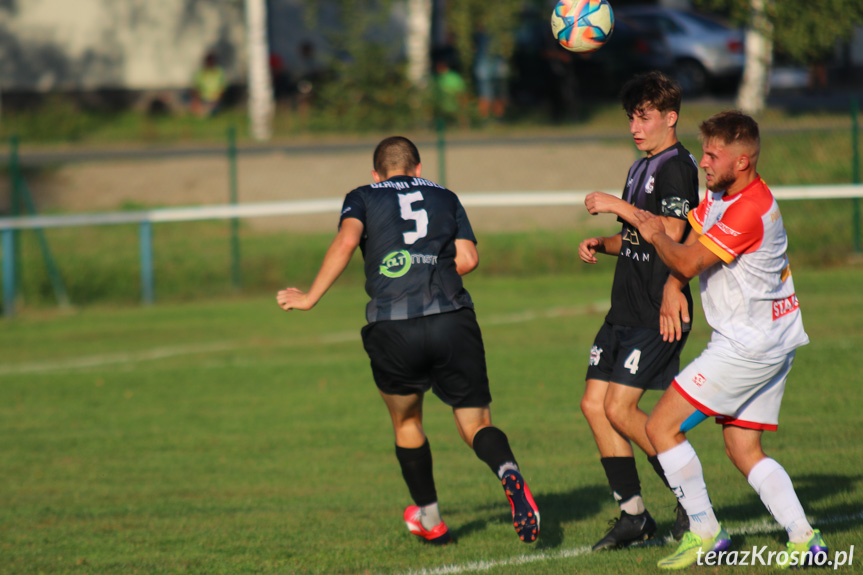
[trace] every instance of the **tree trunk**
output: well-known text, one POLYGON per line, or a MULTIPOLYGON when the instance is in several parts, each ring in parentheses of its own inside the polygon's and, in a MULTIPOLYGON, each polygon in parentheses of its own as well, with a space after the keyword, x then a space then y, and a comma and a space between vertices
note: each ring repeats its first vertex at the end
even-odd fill
POLYGON ((745 69, 738 95, 737 104, 742 111, 752 115, 758 114, 765 108, 767 95, 769 91, 769 76, 772 65, 773 43, 773 25, 767 13, 767 4, 773 0, 751 0, 751 20, 745 34, 745 69))
POLYGON ((408 79, 415 87, 422 88, 426 86, 430 69, 430 51, 432 16, 432 0, 407 0, 407 15, 406 48, 408 63, 408 79))
POLYGON ((274 108, 272 81, 269 66, 269 54, 267 32, 267 21, 266 0, 245 0, 246 12, 248 87, 248 105, 251 135, 255 140, 266 141, 271 137, 274 108))

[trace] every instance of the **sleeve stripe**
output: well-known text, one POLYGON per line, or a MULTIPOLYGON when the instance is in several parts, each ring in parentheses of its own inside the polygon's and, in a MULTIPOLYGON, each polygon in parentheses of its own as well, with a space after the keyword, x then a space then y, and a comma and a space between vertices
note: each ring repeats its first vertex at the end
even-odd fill
POLYGON ((713 240, 706 235, 702 235, 699 239, 700 242, 723 261, 727 264, 732 263, 736 257, 736 256, 730 253, 720 246, 713 240))
POLYGON ((695 214, 695 210, 691 210, 688 214, 687 218, 692 228, 697 234, 702 234, 702 228, 701 224, 697 220, 695 214))

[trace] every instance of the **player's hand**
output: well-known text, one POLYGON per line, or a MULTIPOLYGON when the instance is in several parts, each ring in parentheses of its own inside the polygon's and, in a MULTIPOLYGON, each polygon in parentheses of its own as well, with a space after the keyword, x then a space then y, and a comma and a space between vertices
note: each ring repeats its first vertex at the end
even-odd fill
POLYGON ((642 238, 649 243, 653 243, 655 236, 665 234, 665 228, 661 218, 645 210, 636 210, 633 215, 634 222, 642 238))
POLYGON ((277 300, 279 307, 286 311, 297 310, 308 310, 312 308, 315 302, 311 302, 309 296, 303 291, 293 287, 289 287, 277 293, 277 300))
POLYGON ((585 205, 589 213, 593 215, 596 215, 600 213, 613 213, 613 209, 614 205, 621 201, 619 198, 605 193, 596 191, 587 195, 585 199, 585 205))
POLYGON ((680 341, 683 333, 682 324, 689 324, 691 320, 689 316, 688 306, 688 302, 682 291, 677 287, 666 283, 664 288, 662 301, 660 310, 659 327, 664 342, 680 341))
POLYGON ((600 239, 595 237, 583 240, 579 245, 579 258, 586 263, 597 263, 598 261, 595 255, 602 243, 600 239))

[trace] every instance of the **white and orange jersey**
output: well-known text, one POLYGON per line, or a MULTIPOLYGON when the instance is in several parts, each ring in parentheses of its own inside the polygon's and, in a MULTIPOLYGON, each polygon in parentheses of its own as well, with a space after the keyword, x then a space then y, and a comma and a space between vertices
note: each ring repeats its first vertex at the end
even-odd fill
POLYGON ((810 341, 805 332, 787 258, 787 237, 778 205, 765 183, 759 177, 741 192, 726 198, 723 192, 708 192, 705 200, 687 215, 693 229, 702 236, 698 240, 720 258, 724 264, 711 267, 699 276, 701 299, 707 321, 718 335, 728 340, 742 356, 752 358, 775 358, 786 354, 810 341))

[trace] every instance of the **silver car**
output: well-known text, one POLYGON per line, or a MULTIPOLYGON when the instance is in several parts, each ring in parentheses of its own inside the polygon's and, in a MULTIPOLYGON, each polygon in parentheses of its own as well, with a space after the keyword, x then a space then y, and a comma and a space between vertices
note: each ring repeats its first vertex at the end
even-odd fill
POLYGON ((686 95, 701 94, 710 87, 718 87, 722 81, 737 82, 742 74, 745 60, 743 31, 729 26, 716 17, 691 11, 654 6, 622 6, 616 12, 648 27, 662 31, 666 38, 674 58, 674 75, 686 95))

